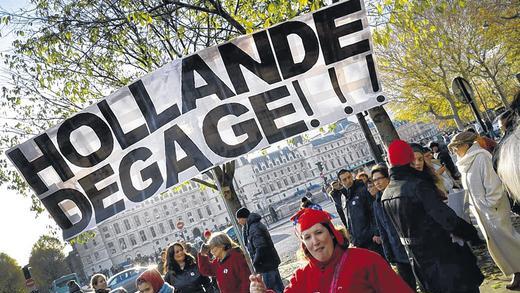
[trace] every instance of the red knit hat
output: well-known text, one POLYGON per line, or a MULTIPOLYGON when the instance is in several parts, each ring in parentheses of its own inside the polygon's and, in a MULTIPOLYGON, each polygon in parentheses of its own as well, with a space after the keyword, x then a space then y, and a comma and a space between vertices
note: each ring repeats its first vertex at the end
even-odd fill
POLYGON ((414 153, 412 147, 406 142, 402 140, 395 140, 388 146, 388 156, 389 162, 393 167, 407 165, 414 161, 414 153))
POLYGON ((324 211, 311 208, 303 208, 290 218, 293 222, 299 235, 303 232, 316 224, 320 223, 328 225, 337 241, 339 245, 343 245, 345 242, 345 238, 342 233, 335 228, 331 221, 331 215, 324 211))
POLYGON ((205 230, 203 235, 207 240, 211 235, 212 234, 210 230, 205 230))
POLYGON ((154 293, 158 293, 164 284, 164 281, 160 273, 155 269, 149 269, 145 271, 136 279, 136 284, 138 284, 143 281, 148 283, 152 286, 154 293))

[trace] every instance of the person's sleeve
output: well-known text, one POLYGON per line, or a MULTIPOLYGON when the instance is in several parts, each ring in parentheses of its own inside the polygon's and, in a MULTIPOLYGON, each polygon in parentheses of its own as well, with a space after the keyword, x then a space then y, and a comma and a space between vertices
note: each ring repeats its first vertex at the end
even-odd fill
POLYGON ((376 253, 370 253, 370 257, 365 258, 365 260, 371 262, 371 266, 367 269, 369 270, 368 274, 372 284, 375 288, 375 292, 382 293, 393 293, 397 292, 402 293, 410 293, 414 292, 392 268, 387 264, 383 258, 376 253))
POLYGON ((200 281, 202 285, 206 292, 212 293, 213 291, 213 289, 211 285, 211 281, 209 277, 200 275, 200 281))
POLYGON ((377 202, 373 202, 373 212, 375 217, 376 225, 378 228, 380 237, 381 237, 384 254, 388 262, 393 263, 394 261, 393 251, 392 251, 387 232, 384 226, 383 226, 381 217, 385 215, 380 215, 380 212, 384 212, 381 207, 379 213, 376 206, 377 202))
POLYGON ((234 271, 238 281, 240 282, 240 288, 238 293, 249 293, 250 282, 249 277, 251 273, 250 269, 249 268, 244 255, 240 254, 241 255, 237 255, 236 267, 234 271))
POLYGON ((440 199, 438 195, 432 186, 423 183, 418 184, 416 194, 421 198, 424 208, 427 212, 436 222, 440 224, 443 229, 457 236, 469 241, 478 239, 478 233, 474 227, 456 215, 456 213, 443 202, 440 199))
POLYGON ((289 283, 286 288, 285 286, 284 293, 297 293, 306 292, 305 283, 305 279, 302 275, 302 271, 298 270, 293 274, 293 275, 289 281, 289 283))
POLYGON ((198 255, 197 253, 197 262, 200 274, 204 276, 216 276, 216 264, 215 262, 216 260, 212 262, 210 261, 208 256, 203 255, 199 253, 198 255))
POLYGON ((458 171, 449 153, 447 152, 441 152, 439 158, 442 164, 443 162, 444 164, 450 173, 454 178, 455 179, 456 179, 460 176, 457 176, 458 172, 458 171))
POLYGON ((368 191, 369 190, 364 190, 363 195, 364 199, 365 209, 364 209, 370 222, 371 235, 374 236, 379 236, 379 230, 376 224, 375 216, 373 212, 373 204, 374 200, 372 196, 368 191))
POLYGON ((268 242, 266 238, 268 234, 267 228, 261 223, 257 223, 254 228, 256 229, 250 229, 251 237, 251 241, 255 249, 255 253, 253 261, 253 264, 257 264, 259 262, 268 258, 269 256, 267 255, 269 252, 268 242))
POLYGON ((482 187, 485 194, 484 194, 482 199, 486 206, 493 208, 498 206, 500 201, 504 195, 504 191, 502 183, 500 179, 497 174, 493 168, 492 161, 490 157, 482 154, 476 157, 474 164, 479 167, 479 176, 482 183, 482 187))

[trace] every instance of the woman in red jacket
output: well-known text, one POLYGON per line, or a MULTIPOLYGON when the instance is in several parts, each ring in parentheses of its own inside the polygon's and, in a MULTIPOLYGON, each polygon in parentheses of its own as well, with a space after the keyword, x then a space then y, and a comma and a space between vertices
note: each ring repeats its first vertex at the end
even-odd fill
MULTIPOLYGON (((369 250, 358 248, 348 248, 348 243, 343 234, 334 227, 327 212, 307 208, 300 211, 291 218, 296 226, 296 231, 302 242, 302 248, 308 261, 307 265, 296 270, 284 292, 289 293, 300 293, 313 292, 327 293, 331 292, 340 293, 353 293, 372 292, 381 293, 392 292, 406 293, 413 292, 401 278, 395 273, 381 256, 369 250)), ((259 275, 251 275, 250 293, 259 293, 270 292, 265 286, 259 275)))
POLYGON ((209 251, 203 247, 198 255, 198 263, 200 274, 208 276, 215 276, 221 293, 249 293, 249 277, 250 271, 243 253, 237 244, 231 240, 227 234, 219 232, 212 234, 208 242, 209 251), (208 255, 208 251, 214 256, 214 260, 210 261, 208 255))

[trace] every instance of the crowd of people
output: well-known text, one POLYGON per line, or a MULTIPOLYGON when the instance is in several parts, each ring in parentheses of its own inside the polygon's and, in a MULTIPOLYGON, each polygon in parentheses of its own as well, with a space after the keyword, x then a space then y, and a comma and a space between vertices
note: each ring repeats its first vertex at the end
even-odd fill
MULTIPOLYGON (((474 246, 486 244, 490 255, 503 274, 512 277, 507 289, 520 291, 520 235, 513 226, 511 219, 512 208, 520 199, 520 162, 517 157, 520 152, 520 127, 518 127, 520 99, 517 94, 511 108, 501 116, 501 127, 505 135, 499 143, 480 135, 471 129, 455 134, 447 145, 435 142, 424 145, 395 140, 388 148, 387 164, 374 165, 370 172, 355 173, 345 169, 338 172, 337 179, 331 182, 328 192, 343 225, 333 226, 332 216, 307 196, 302 199, 300 210, 290 218, 301 245, 300 253, 306 264, 297 269, 285 287, 279 272, 280 259, 270 235, 259 214, 242 207, 236 213, 236 220, 242 228, 240 235, 245 246, 244 250, 225 233, 208 231, 204 233, 205 241, 198 252, 180 242, 169 245, 163 254, 163 264, 160 268, 147 270, 137 279, 136 287, 141 293, 195 292, 228 293, 381 292, 477 293, 484 279, 473 250, 474 246), (472 218, 479 230, 472 224, 472 218)), ((97 293, 107 292, 105 275, 92 276, 91 284, 97 293)))

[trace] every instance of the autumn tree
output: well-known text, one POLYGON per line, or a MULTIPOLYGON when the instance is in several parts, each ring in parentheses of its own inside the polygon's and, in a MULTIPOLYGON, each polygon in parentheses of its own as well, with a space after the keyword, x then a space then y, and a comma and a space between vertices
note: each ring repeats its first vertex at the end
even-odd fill
POLYGON ((52 282, 54 280, 64 275, 71 273, 65 259, 64 250, 64 244, 57 238, 43 234, 34 244, 32 248, 29 263, 32 269, 32 275, 40 292, 48 292, 48 289, 52 282))
POLYGON ((8 255, 4 253, 0 253, 0 293, 21 293, 25 292, 25 286, 23 274, 20 267, 15 260, 8 255))
POLYGON ((485 108, 492 108, 507 104, 507 97, 513 95, 515 84, 513 74, 518 68, 518 64, 507 58, 512 48, 504 44, 501 37, 489 35, 481 19, 477 17, 489 3, 485 1, 441 1, 425 2, 419 5, 415 2, 406 4, 401 1, 394 1, 393 9, 380 9, 380 15, 389 21, 375 33, 375 41, 380 44, 377 53, 385 87, 395 97, 391 104, 397 118, 408 120, 428 120, 432 117, 443 121, 453 120, 458 128, 462 129, 465 123, 474 119, 467 106, 458 102, 451 92, 451 80, 458 75, 468 79, 476 89, 478 103, 483 102, 485 108))

